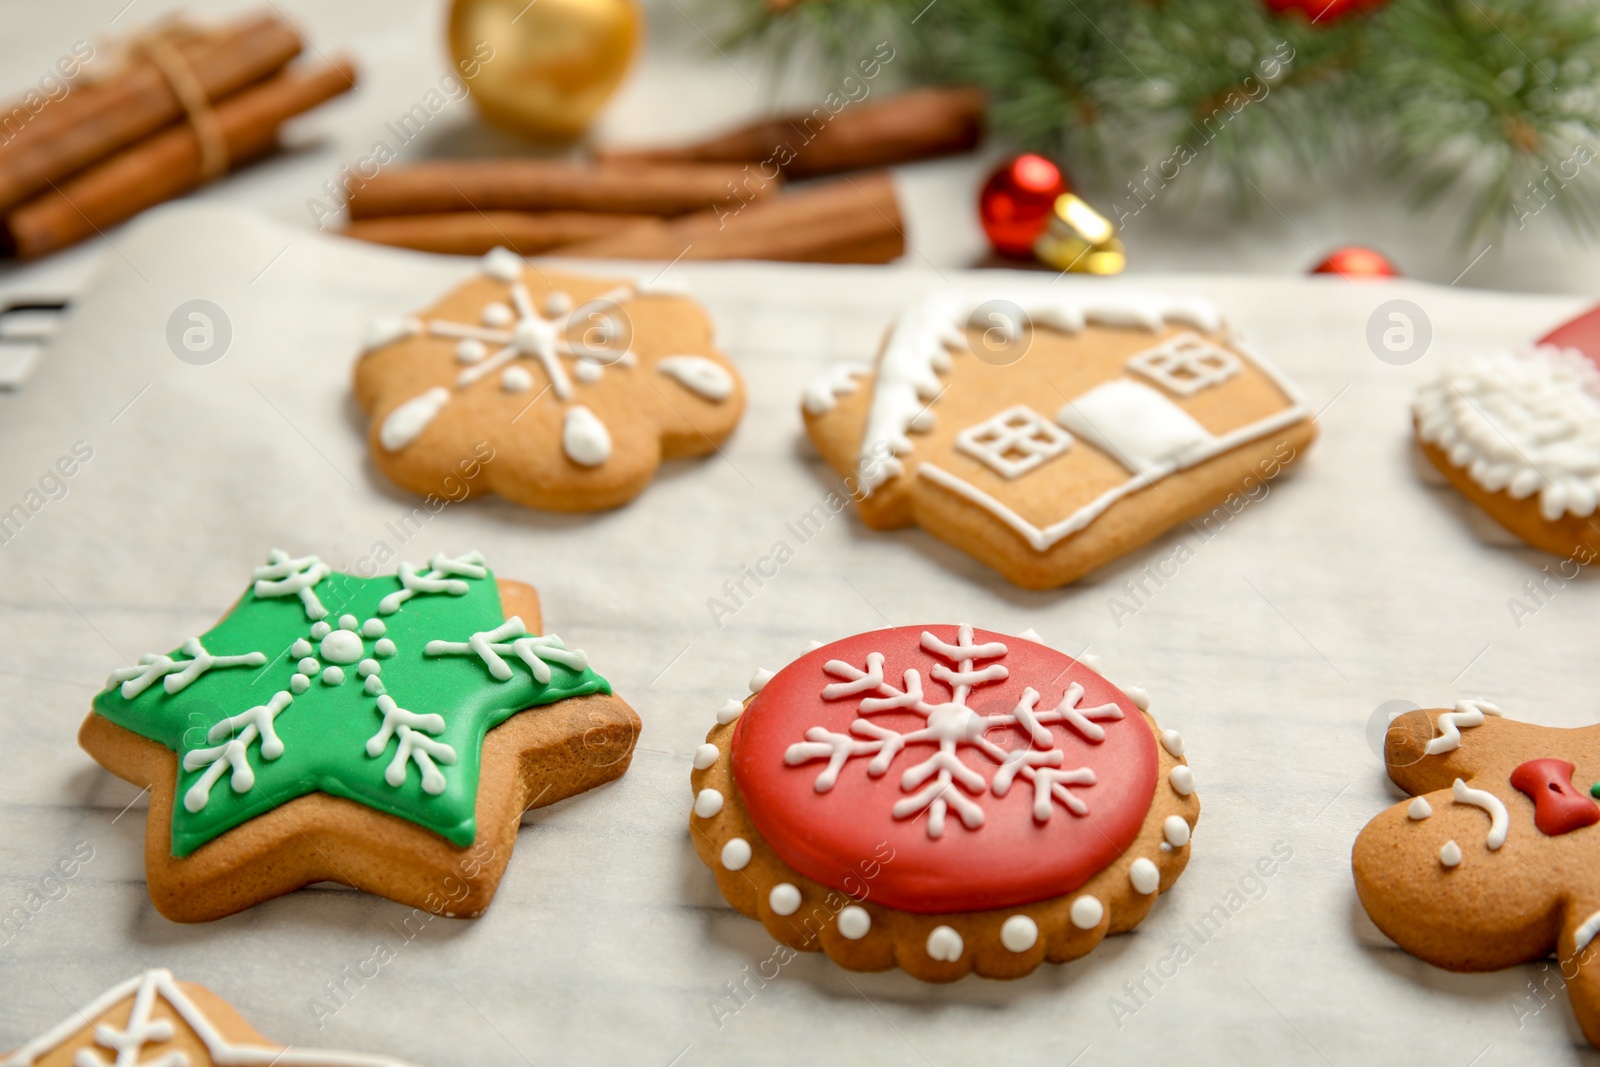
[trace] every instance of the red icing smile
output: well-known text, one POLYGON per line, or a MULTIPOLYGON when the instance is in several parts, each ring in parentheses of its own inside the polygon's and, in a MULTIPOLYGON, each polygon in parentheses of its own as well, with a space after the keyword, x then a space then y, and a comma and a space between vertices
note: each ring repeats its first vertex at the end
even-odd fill
POLYGON ((888 629, 855 636, 807 653, 772 677, 740 718, 733 739, 733 776, 755 825, 785 863, 816 882, 908 912, 928 914, 1015 906, 1069 893, 1116 859, 1135 840, 1152 800, 1159 769, 1153 732, 1130 699, 1107 680, 1058 651, 1018 638, 944 625, 888 629))
POLYGON ((1530 797, 1535 805, 1535 825, 1546 836, 1559 836, 1600 822, 1600 806, 1570 784, 1575 768, 1572 763, 1556 758, 1541 758, 1524 762, 1511 773, 1510 782, 1516 789, 1530 797))

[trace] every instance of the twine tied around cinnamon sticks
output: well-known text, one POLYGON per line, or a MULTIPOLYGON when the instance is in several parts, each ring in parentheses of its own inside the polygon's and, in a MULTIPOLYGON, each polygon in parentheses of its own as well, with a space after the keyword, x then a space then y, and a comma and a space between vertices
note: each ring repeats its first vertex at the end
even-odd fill
POLYGON ((127 44, 127 54, 131 60, 145 59, 152 63, 166 79, 186 114, 200 147, 200 181, 208 182, 226 173, 229 167, 227 141, 205 88, 184 56, 174 45, 166 28, 136 35, 127 44))
POLYGON ((32 259, 71 245, 274 150, 282 123, 355 86, 355 65, 341 56, 305 64, 291 64, 304 45, 298 32, 274 11, 268 10, 203 30, 174 20, 114 45, 120 61, 90 76, 0 147, 0 244, 20 258, 32 259))

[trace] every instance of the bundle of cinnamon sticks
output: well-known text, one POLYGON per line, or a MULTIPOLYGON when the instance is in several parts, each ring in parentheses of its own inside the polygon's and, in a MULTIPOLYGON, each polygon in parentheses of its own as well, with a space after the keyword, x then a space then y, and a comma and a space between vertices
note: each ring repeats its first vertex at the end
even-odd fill
POLYGON ((501 245, 520 253, 643 259, 764 259, 804 262, 885 263, 905 253, 903 222, 889 175, 875 168, 972 149, 981 138, 984 99, 975 89, 924 89, 832 111, 823 108, 765 121, 700 144, 602 153, 594 161, 496 160, 434 162, 385 171, 368 180, 352 177, 347 189, 348 237, 439 253, 479 254, 501 245), (786 180, 848 175, 787 189, 786 180))
POLYGON ((0 104, 5 136, 0 141, 0 242, 18 258, 35 258, 73 244, 271 151, 283 122, 355 86, 354 64, 344 58, 289 67, 304 45, 299 33, 275 13, 263 13, 205 30, 174 24, 125 41, 113 70, 96 77, 81 76, 67 83, 68 91, 36 109, 0 104))

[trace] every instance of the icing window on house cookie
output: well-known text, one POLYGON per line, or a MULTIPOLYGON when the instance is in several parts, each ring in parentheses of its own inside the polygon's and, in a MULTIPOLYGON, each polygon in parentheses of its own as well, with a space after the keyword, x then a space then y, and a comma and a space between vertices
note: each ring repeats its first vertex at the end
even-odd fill
POLYGON ((1072 436, 1023 403, 1004 410, 985 421, 962 431, 957 437, 956 446, 961 452, 981 462, 1005 478, 1015 479, 1071 448, 1072 436))
POLYGON ((1135 354, 1126 361, 1127 369, 1143 376, 1179 396, 1187 397, 1224 382, 1240 373, 1243 365, 1237 356, 1192 332, 1185 332, 1176 335, 1159 345, 1135 354))

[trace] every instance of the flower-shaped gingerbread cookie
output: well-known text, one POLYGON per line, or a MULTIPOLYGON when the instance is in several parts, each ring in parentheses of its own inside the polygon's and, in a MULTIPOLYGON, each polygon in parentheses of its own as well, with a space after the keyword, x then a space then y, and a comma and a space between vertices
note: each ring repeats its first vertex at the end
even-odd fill
POLYGON ((537 270, 504 248, 483 256, 481 274, 415 317, 374 321, 355 375, 356 400, 373 416, 368 436, 375 463, 387 477, 410 491, 455 500, 490 491, 529 507, 563 511, 595 510, 625 504, 645 488, 663 459, 708 454, 732 433, 745 407, 744 387, 732 365, 712 344, 710 322, 701 308, 686 296, 633 283, 537 270))
POLYGON ((1395 719, 1386 736, 1385 757, 1390 777, 1414 799, 1396 804, 1370 822, 1355 842, 1352 861, 1358 897, 1375 924, 1405 950, 1432 964, 1454 971, 1489 971, 1557 954, 1576 1017, 1590 1043, 1600 1045, 1600 807, 1590 793, 1600 774, 1600 725, 1568 730, 1505 719, 1493 705, 1466 700, 1452 709, 1417 710, 1395 719))

